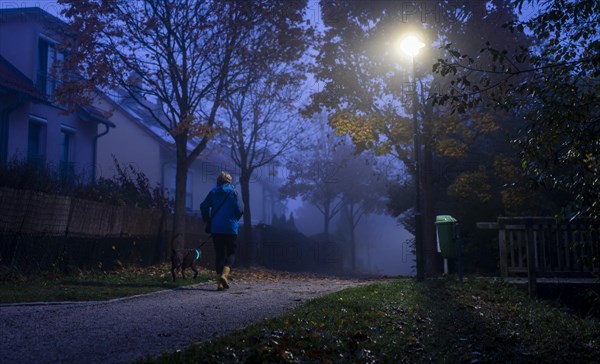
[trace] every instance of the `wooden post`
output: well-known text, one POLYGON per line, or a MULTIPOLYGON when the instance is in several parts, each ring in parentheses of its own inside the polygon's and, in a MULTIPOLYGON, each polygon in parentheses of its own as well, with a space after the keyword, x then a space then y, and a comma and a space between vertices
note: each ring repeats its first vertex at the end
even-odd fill
POLYGON ((499 247, 500 269, 501 275, 504 279, 508 277, 508 265, 506 236, 506 232, 504 224, 499 224, 499 247))
POLYGON ((533 225, 531 221, 526 222, 526 236, 527 258, 528 285, 529 298, 536 298, 537 296, 536 266, 535 261, 535 242, 534 240, 533 225))

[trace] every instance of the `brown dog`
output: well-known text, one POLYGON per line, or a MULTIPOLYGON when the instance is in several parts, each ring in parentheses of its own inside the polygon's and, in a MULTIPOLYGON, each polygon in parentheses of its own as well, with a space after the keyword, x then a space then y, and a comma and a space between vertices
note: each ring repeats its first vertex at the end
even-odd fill
MULTIPOLYGON (((181 269, 181 274, 183 279, 185 279, 185 269, 189 267, 195 272, 194 279, 196 279, 198 275, 198 271, 195 266, 196 262, 200 257, 200 249, 184 249, 180 250, 174 248, 175 239, 180 235, 178 234, 172 238, 170 243, 172 248, 171 262, 172 264, 171 268, 172 278, 174 282, 176 279, 176 271, 181 269)), ((200 247, 204 245, 206 243, 202 243, 200 247)))
POLYGON ((189 267, 194 271, 194 279, 196 279, 198 275, 198 271, 195 266, 196 260, 199 259, 200 253, 199 249, 193 249, 177 250, 173 249, 171 259, 172 265, 171 270, 173 281, 177 280, 176 279, 176 271, 180 269, 181 271, 182 278, 185 279, 185 269, 189 267))

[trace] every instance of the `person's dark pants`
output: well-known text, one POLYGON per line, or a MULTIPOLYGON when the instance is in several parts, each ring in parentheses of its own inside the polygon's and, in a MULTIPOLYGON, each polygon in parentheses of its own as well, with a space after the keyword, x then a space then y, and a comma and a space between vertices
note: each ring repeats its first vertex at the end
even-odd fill
POLYGON ((231 268, 234 263, 235 258, 237 234, 212 234, 214 243, 216 260, 216 273, 221 276, 224 266, 228 266, 231 268))

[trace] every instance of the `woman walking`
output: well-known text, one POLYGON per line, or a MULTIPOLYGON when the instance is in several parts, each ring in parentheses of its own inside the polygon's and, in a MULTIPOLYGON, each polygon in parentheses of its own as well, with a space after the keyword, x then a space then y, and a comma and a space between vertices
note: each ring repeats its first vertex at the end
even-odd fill
POLYGON ((206 232, 212 234, 216 256, 217 289, 221 290, 229 288, 228 276, 235 259, 236 248, 239 220, 242 216, 243 210, 240 205, 235 187, 232 183, 232 178, 230 174, 222 171, 217 178, 217 185, 208 194, 205 199, 200 205, 202 218, 206 225, 206 232))

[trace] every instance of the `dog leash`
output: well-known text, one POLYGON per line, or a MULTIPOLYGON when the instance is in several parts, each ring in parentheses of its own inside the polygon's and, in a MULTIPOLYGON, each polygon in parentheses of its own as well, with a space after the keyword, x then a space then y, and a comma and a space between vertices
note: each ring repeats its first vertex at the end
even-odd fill
POLYGON ((198 248, 194 249, 196 253, 196 257, 195 260, 197 261, 200 259, 201 255, 201 253, 200 248, 201 248, 207 243, 210 238, 212 238, 212 234, 210 234, 208 238, 200 244, 198 248))

